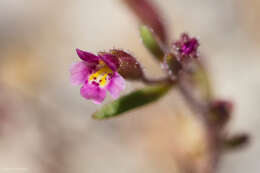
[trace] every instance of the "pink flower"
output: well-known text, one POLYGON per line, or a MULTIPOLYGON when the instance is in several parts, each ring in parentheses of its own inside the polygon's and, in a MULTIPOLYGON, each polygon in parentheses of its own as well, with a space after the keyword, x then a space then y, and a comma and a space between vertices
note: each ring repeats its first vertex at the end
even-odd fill
POLYGON ((107 90, 114 99, 118 98, 121 90, 125 89, 125 81, 121 75, 117 72, 118 66, 119 68, 119 63, 117 59, 114 55, 107 53, 99 53, 97 56, 91 53, 77 49, 75 50, 82 61, 77 63, 73 64, 70 70, 71 76, 71 83, 74 85, 79 85, 83 84, 80 90, 82 96, 87 99, 91 99, 94 103, 98 104, 102 103, 106 96, 106 92, 107 90))

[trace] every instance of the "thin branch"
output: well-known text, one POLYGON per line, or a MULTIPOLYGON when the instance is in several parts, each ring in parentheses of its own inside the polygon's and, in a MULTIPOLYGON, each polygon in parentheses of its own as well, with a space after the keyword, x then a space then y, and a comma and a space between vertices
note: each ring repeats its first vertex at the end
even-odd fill
POLYGON ((168 77, 156 79, 152 79, 145 77, 147 76, 142 76, 141 80, 146 84, 150 85, 154 85, 166 83, 172 83, 172 84, 176 82, 178 80, 171 79, 168 77))
POLYGON ((209 147, 210 155, 209 165, 205 168, 205 173, 215 173, 217 170, 217 164, 218 164, 221 153, 221 144, 220 137, 221 133, 212 122, 210 119, 210 115, 211 113, 208 107, 208 104, 201 101, 195 98, 193 94, 189 88, 185 86, 185 84, 183 81, 179 80, 178 85, 179 90, 185 100, 189 106, 203 123, 204 126, 207 133, 206 139, 207 139, 209 147))

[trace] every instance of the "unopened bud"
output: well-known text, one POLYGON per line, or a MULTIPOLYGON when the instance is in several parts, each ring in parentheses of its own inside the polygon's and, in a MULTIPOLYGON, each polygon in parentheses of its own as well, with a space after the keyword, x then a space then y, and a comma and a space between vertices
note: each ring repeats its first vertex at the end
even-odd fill
POLYGON ((136 80, 141 79, 143 75, 143 71, 140 64, 139 63, 133 56, 126 52, 122 50, 118 50, 114 49, 109 51, 111 52, 110 53, 115 56, 118 60, 119 64, 118 73, 124 77, 125 79, 136 80))
POLYGON ((177 54, 180 61, 185 61, 190 59, 191 58, 196 58, 198 55, 197 48, 198 50, 199 44, 199 43, 197 39, 195 38, 190 38, 188 34, 184 33, 181 36, 180 40, 176 41, 173 45, 173 47, 177 54))
POLYGON ((223 100, 216 100, 211 103, 210 108, 213 115, 213 121, 215 121, 218 125, 222 126, 226 124, 230 118, 232 110, 233 110, 233 104, 231 102, 223 100))

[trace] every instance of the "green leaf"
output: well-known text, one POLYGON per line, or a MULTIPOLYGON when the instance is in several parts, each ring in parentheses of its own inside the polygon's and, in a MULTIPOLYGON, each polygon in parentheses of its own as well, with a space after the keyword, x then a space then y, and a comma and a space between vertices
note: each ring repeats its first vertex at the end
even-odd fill
POLYGON ((243 147, 247 145, 248 143, 249 145, 250 140, 250 136, 248 134, 244 134, 244 133, 242 134, 237 134, 228 138, 224 139, 223 143, 224 145, 223 144, 224 149, 229 150, 234 149, 238 149, 243 147))
POLYGON ((148 50, 158 59, 156 60, 162 61, 163 59, 164 53, 162 49, 158 40, 152 31, 153 30, 151 30, 146 26, 144 25, 140 27, 140 33, 143 43, 148 50))
POLYGON ((137 90, 131 93, 116 100, 111 103, 104 106, 98 111, 93 114, 93 118, 98 119, 102 119, 114 117, 119 115, 120 114, 125 112, 139 107, 155 101, 166 94, 169 89, 170 89, 171 85, 166 84, 162 84, 162 85, 153 86, 149 86, 139 90, 137 90))

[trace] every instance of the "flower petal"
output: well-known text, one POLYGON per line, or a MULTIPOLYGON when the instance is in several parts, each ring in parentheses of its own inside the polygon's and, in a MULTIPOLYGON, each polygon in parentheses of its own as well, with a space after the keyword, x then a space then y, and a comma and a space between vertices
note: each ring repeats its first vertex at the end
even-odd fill
POLYGON ((115 99, 119 97, 120 93, 120 91, 124 89, 125 87, 125 81, 123 77, 119 74, 116 72, 112 78, 110 82, 106 87, 106 88, 110 93, 112 97, 113 98, 115 99))
POLYGON ((87 78, 90 73, 90 69, 88 69, 87 65, 83 62, 79 62, 72 64, 72 65, 70 69, 70 80, 73 85, 79 85, 83 83, 87 80, 87 78))
POLYGON ((83 97, 87 99, 91 99, 95 104, 101 104, 105 98, 106 97, 106 93, 105 89, 101 88, 97 85, 90 83, 84 83, 86 84, 82 86, 80 92, 83 97))
POLYGON ((95 63, 97 64, 99 60, 99 57, 91 53, 81 50, 77 48, 76 51, 78 55, 82 60, 87 62, 90 63, 95 63))
POLYGON ((111 70, 115 71, 117 70, 119 66, 119 62, 117 58, 113 55, 109 53, 100 53, 99 55, 102 60, 106 63, 109 68, 111 68, 111 70))

